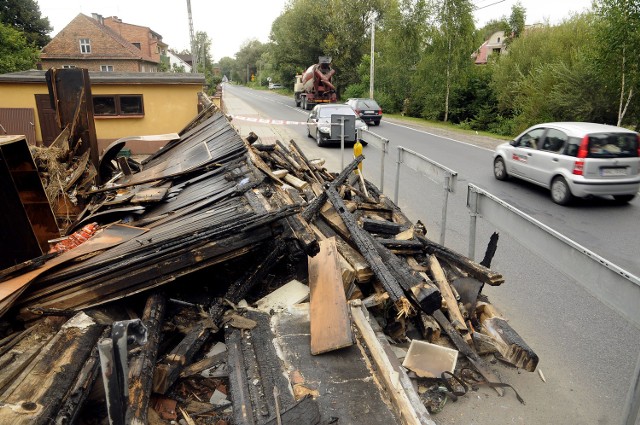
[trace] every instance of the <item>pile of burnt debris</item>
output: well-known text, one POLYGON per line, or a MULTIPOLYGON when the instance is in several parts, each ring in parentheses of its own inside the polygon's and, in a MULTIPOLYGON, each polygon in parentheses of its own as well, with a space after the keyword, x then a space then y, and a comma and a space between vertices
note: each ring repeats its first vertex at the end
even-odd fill
MULTIPOLYGON (((264 144, 253 134, 243 140, 221 111, 210 106, 160 151, 141 162, 111 158, 98 168, 103 185, 64 185, 62 196, 77 198, 83 207, 65 211, 63 237, 51 242, 52 250, 40 258, 29 259, 0 272, 0 423, 59 424, 142 423, 227 424, 434 423, 429 413, 440 409, 445 398, 458 397, 471 387, 486 384, 502 395, 509 390, 492 369, 486 355, 533 372, 539 359, 482 294, 483 285, 502 285, 504 278, 489 268, 497 236, 481 265, 429 239, 421 223, 412 223, 388 198, 357 173, 360 156, 337 175, 327 172, 321 160, 309 160, 295 142, 264 144)), ((87 158, 69 164, 75 182, 87 181, 77 164, 88 167, 87 158)))

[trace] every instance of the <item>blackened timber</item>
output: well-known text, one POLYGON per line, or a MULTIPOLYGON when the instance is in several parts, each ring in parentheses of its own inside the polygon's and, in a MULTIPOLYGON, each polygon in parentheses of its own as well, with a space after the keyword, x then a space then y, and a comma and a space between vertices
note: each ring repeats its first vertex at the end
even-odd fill
MULTIPOLYGON (((247 275, 230 285, 224 297, 226 299, 234 303, 236 303, 243 299, 256 284, 263 280, 269 272, 280 260, 284 255, 286 250, 286 246, 282 240, 277 240, 268 247, 268 253, 261 263, 256 267, 247 275)), ((217 325, 220 323, 225 310, 223 300, 219 300, 210 307, 209 314, 213 322, 217 325)))
POLYGON ((230 392, 232 396, 233 404, 233 423, 237 425, 255 425, 250 393, 249 392, 249 385, 247 381, 247 375, 244 357, 242 353, 242 337, 241 332, 229 332, 225 333, 225 341, 229 355, 228 360, 230 392))
POLYGON ((499 234, 495 231, 491 236, 488 244, 486 249, 484 257, 480 264, 485 267, 490 268, 491 262, 496 252, 499 238, 499 234))
POLYGON ((325 191, 318 196, 303 210, 302 215, 307 222, 311 222, 327 200, 327 192, 328 188, 333 188, 334 191, 344 183, 349 176, 357 167, 364 158, 365 157, 361 155, 356 158, 343 170, 340 173, 332 182, 327 184, 325 188, 325 191))
POLYGON ((96 344, 103 328, 87 315, 81 312, 68 321, 40 352, 28 374, 20 377, 4 395, 0 407, 0 423, 13 424, 49 424, 51 420, 55 416, 68 392, 73 385, 76 377, 88 358, 92 349, 96 344))
POLYGON ((364 217, 361 221, 363 229, 373 233, 387 235, 396 235, 402 231, 402 225, 389 221, 377 220, 364 217))
POLYGON ((129 401, 126 414, 126 424, 147 424, 147 414, 153 381, 154 371, 165 313, 166 299, 162 293, 154 293, 148 297, 143 314, 141 319, 148 331, 147 342, 139 352, 137 356, 129 361, 129 401))
POLYGON ((329 199, 351 233, 351 237, 354 242, 371 267, 374 273, 390 296, 393 302, 405 297, 402 287, 391 273, 378 253, 373 240, 369 234, 358 226, 352 214, 348 212, 342 199, 333 186, 329 186, 325 191, 329 199))
MULTIPOLYGON (((96 305, 124 297, 143 290, 147 290, 175 280, 179 277, 247 253, 256 249, 256 245, 276 235, 271 228, 263 227, 251 232, 234 235, 224 239, 210 242, 205 245, 198 245, 187 251, 178 253, 172 251, 164 253, 162 257, 152 256, 145 261, 136 263, 135 259, 123 272, 122 264, 111 264, 108 276, 96 276, 95 281, 89 276, 82 277, 85 283, 81 286, 70 285, 69 289, 52 294, 43 299, 31 301, 43 307, 55 306, 70 307, 80 306, 84 307, 96 305)), ((29 317, 27 312, 21 310, 21 315, 24 319, 29 317)))
POLYGON ((292 138, 289 143, 291 147, 291 151, 294 155, 299 157, 302 160, 300 161, 307 170, 313 179, 320 184, 324 183, 324 179, 318 176, 314 169, 316 167, 312 165, 302 150, 301 150, 292 138))
POLYGON ((423 248, 422 244, 416 240, 403 240, 391 239, 377 238, 377 241, 388 249, 402 250, 419 251, 415 253, 421 253, 423 248))
MULTIPOLYGON (((100 371, 100 362, 97 344, 93 348, 89 357, 78 374, 74 384, 69 392, 57 414, 53 423, 58 424, 72 424, 76 423, 80 412, 91 391, 100 371)), ((110 333, 110 329, 105 329, 100 339, 109 337, 110 333)))
POLYGON ((175 382, 179 377, 182 370, 186 365, 190 364, 194 356, 201 348, 210 334, 210 329, 211 323, 208 319, 195 324, 189 332, 177 346, 159 362, 155 369, 153 376, 153 391, 157 393, 164 394, 175 382))
POLYGON ((424 245, 427 252, 454 264, 462 270, 480 281, 493 286, 498 286, 505 282, 502 275, 494 272, 486 267, 468 258, 445 247, 425 238, 420 235, 416 234, 416 236, 424 245))

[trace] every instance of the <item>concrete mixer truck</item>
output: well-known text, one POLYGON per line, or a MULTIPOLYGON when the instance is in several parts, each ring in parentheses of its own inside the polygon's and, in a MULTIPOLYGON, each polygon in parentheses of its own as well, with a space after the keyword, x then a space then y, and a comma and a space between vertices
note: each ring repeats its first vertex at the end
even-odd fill
POLYGON ((301 75, 296 75, 296 81, 294 87, 294 93, 296 106, 301 107, 306 110, 311 110, 315 104, 322 103, 336 103, 337 97, 335 87, 332 82, 332 78, 336 71, 331 66, 331 57, 325 56, 320 56, 317 64, 312 65, 301 75))

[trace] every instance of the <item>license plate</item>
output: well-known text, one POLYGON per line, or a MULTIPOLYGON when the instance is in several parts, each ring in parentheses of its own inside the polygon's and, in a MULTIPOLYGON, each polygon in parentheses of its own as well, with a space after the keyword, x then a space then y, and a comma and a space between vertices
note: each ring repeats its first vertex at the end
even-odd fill
POLYGON ((373 114, 376 112, 374 111, 366 111, 363 113, 368 114, 373 114))
POLYGON ((600 172, 601 176, 605 177, 616 176, 627 176, 627 168, 601 168, 600 172))

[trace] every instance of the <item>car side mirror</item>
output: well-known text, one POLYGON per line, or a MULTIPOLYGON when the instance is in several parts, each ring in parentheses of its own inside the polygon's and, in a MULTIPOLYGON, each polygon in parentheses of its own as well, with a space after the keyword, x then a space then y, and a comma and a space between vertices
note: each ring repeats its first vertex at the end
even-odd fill
POLYGON ((516 145, 517 147, 517 141, 515 140, 511 140, 509 143, 510 145, 515 147, 516 145))

